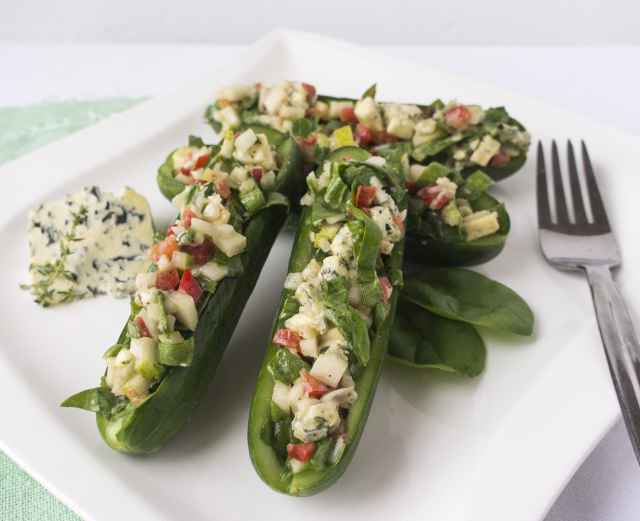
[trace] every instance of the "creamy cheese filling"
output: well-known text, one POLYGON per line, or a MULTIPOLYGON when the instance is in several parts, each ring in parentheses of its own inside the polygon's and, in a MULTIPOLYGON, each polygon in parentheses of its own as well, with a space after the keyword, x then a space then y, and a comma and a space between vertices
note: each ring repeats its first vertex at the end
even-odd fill
MULTIPOLYGON (((272 400, 279 409, 292 415, 291 430, 295 443, 318 443, 328 438, 333 439, 335 456, 344 448, 345 415, 358 397, 354 380, 349 371, 352 348, 339 324, 333 322, 327 304, 326 284, 339 279, 346 284, 349 305, 371 328, 373 307, 377 303, 366 299, 360 284, 357 260, 354 252, 355 240, 346 216, 339 222, 320 222, 309 239, 317 246, 316 254, 301 272, 289 273, 285 282, 285 288, 291 291, 298 308, 297 312, 288 317, 276 334, 274 341, 308 364, 308 369, 302 369, 298 375, 288 383, 275 379, 272 400)), ((389 255, 395 244, 402 239, 406 211, 399 211, 396 203, 377 177, 373 176, 366 190, 370 194, 366 209, 380 230, 382 238, 378 254, 389 255)), ((296 457, 295 449, 287 462, 295 474, 305 468, 296 457)), ((331 170, 330 165, 316 178, 318 190, 325 190, 327 183, 327 173, 331 170)), ((383 298, 386 303, 391 293, 391 286, 383 276, 377 283, 383 287, 383 298)))
POLYGON ((231 206, 230 187, 211 182, 187 187, 171 201, 181 214, 169 228, 166 237, 152 246, 149 251, 150 268, 137 274, 135 282, 137 288, 132 305, 134 311, 127 329, 129 338, 127 344, 114 346, 105 355, 107 370, 105 381, 114 395, 125 397, 136 407, 149 396, 154 385, 162 379, 167 367, 190 365, 194 348, 194 333, 198 325, 198 306, 208 293, 213 293, 221 281, 238 270, 237 256, 246 249, 247 239, 232 223, 235 210, 231 206))

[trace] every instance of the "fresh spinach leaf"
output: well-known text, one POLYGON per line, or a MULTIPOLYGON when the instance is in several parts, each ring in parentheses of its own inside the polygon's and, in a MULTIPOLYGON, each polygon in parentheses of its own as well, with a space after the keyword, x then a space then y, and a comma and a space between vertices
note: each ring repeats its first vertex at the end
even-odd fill
POLYGON ((473 271, 453 268, 436 268, 427 270, 406 279, 402 297, 437 315, 498 331, 503 331, 527 336, 533 334, 534 316, 529 306, 517 293, 500 283, 473 271))
POLYGON ((275 355, 268 364, 268 368, 274 379, 278 380, 291 386, 299 376, 302 369, 310 370, 310 368, 308 364, 299 357, 293 354, 288 349, 282 348, 277 350, 275 355))
POLYGON ((396 317, 390 337, 388 356, 395 362, 414 367, 436 369, 449 372, 453 372, 470 377, 479 375, 485 367, 486 351, 484 341, 472 325, 437 316, 416 305, 405 300, 400 300, 396 317))
POLYGON ((297 137, 303 137, 305 138, 314 131, 315 131, 317 127, 317 123, 314 119, 310 118, 302 118, 293 122, 292 129, 292 134, 297 137))

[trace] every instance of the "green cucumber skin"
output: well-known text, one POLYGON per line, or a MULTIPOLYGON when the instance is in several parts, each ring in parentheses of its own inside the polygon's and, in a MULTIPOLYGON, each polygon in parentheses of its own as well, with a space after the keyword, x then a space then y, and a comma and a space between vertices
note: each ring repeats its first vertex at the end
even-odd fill
MULTIPOLYGON (((354 454, 365 426, 387 351, 388 341, 395 314, 400 289, 395 287, 391 297, 389 314, 380 328, 372 343, 369 363, 356 384, 358 399, 349 412, 347 423, 347 448, 340 462, 323 471, 307 470, 286 481, 279 478, 285 469, 278 459, 273 449, 261 438, 261 432, 270 423, 270 407, 273 385, 273 380, 266 366, 278 349, 273 343, 269 345, 259 373, 251 405, 248 429, 248 441, 250 456, 255 469, 262 480, 274 490, 293 496, 310 496, 322 491, 334 483, 345 471, 354 454)), ((309 232, 311 228, 309 207, 305 207, 302 213, 289 265, 289 272, 301 271, 310 259, 313 249, 309 239, 309 232)), ((402 265, 404 242, 396 243, 392 256, 393 267, 402 265)), ((282 307, 282 301, 274 325, 274 334, 282 307)))
MULTIPOLYGON (((195 350, 191 366, 170 368, 153 395, 137 408, 128 407, 120 414, 109 420, 100 414, 96 415, 97 426, 104 441, 113 449, 131 454, 146 454, 156 452, 186 424, 213 377, 246 303, 251 294, 275 240, 287 219, 288 209, 283 206, 270 206, 253 216, 246 229, 247 249, 242 255, 244 270, 241 276, 223 279, 199 313, 199 322, 195 334, 195 350)), ((301 182, 302 155, 293 139, 286 139, 279 149, 284 159, 277 182, 277 189, 292 197, 299 197, 303 189, 301 182)), ((126 327, 120 336, 119 342, 126 336, 126 327)), ((170 178, 180 186, 180 192, 184 186, 170 178)))
POLYGON ((155 453, 187 423, 205 392, 214 375, 247 301, 252 292, 273 244, 287 217, 287 209, 283 206, 272 206, 258 213, 247 226, 246 235, 248 240, 247 249, 243 256, 244 272, 240 277, 224 279, 209 298, 199 316, 199 323, 195 333, 195 349, 192 364, 188 367, 171 368, 151 397, 136 408, 127 408, 124 414, 108 420, 102 415, 97 414, 97 424, 104 441, 115 450, 130 453, 155 453))
POLYGON ((496 234, 469 242, 461 240, 455 241, 449 241, 419 235, 415 230, 408 233, 406 238, 405 255, 406 261, 419 265, 450 267, 457 267, 474 266, 488 262, 500 254, 504 249, 510 230, 510 217, 505 207, 489 194, 485 194, 485 198, 489 204, 486 210, 493 206, 502 210, 504 222, 501 230, 496 234))
POLYGON ((435 266, 460 267, 478 265, 488 262, 500 254, 505 247, 507 235, 498 234, 485 241, 481 239, 468 243, 462 242, 448 242, 440 240, 427 238, 420 238, 414 235, 408 235, 406 241, 405 255, 407 260, 416 264, 435 266))

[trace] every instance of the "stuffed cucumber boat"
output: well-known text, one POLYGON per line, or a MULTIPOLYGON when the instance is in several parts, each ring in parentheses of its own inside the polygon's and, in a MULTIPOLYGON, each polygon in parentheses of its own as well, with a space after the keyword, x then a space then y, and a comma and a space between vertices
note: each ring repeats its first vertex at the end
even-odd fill
POLYGON ((496 181, 506 178, 520 169, 525 163, 531 137, 522 124, 510 116, 503 107, 484 109, 477 105, 470 105, 452 101, 445 103, 439 100, 427 105, 377 102, 375 98, 375 86, 368 89, 360 99, 340 98, 316 94, 315 86, 306 83, 285 81, 274 85, 255 84, 234 86, 221 89, 216 100, 207 108, 206 118, 217 132, 239 128, 244 125, 261 124, 292 135, 297 138, 307 157, 317 162, 325 157, 330 144, 330 136, 335 129, 347 124, 351 126, 359 146, 371 149, 379 146, 408 145, 414 161, 425 164, 436 160, 466 176, 480 167, 496 181))
MULTIPOLYGON (((203 178, 192 184, 186 183, 172 201, 180 214, 162 239, 150 249, 151 268, 136 277, 136 292, 131 302, 131 314, 117 342, 104 353, 106 369, 99 386, 71 396, 61 405, 85 409, 96 413, 98 428, 105 442, 115 450, 132 453, 150 453, 158 450, 188 421, 214 375, 218 364, 255 284, 273 243, 287 217, 288 201, 282 193, 266 190, 248 170, 254 166, 256 155, 268 153, 262 137, 249 131, 224 141, 220 147, 206 147, 200 143, 189 159, 196 166, 208 154, 207 162, 218 165, 210 176, 203 167, 203 178)), ((292 153, 277 172, 273 185, 289 195, 295 195, 293 188, 300 174, 294 168, 295 157, 292 153)), ((270 147, 272 157, 265 167, 277 164, 270 147)))
POLYGON ((403 178, 397 167, 376 156, 365 161, 327 160, 307 178, 309 190, 302 199, 303 209, 290 261, 281 304, 260 373, 251 406, 248 434, 251 459, 260 477, 275 490, 292 495, 312 495, 332 484, 341 476, 352 457, 364 428, 384 359, 400 286, 407 201, 403 178))

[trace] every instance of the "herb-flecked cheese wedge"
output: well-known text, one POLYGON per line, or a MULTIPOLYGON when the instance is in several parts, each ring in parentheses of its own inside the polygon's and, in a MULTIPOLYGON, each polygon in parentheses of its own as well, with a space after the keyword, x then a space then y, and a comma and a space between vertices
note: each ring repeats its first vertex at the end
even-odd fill
POLYGON ((365 426, 384 360, 401 284, 406 208, 406 196, 400 166, 378 157, 364 161, 327 161, 306 179, 310 190, 302 199, 304 206, 291 256, 281 304, 274 324, 272 341, 268 345, 251 405, 248 434, 250 456, 258 474, 272 489, 295 496, 310 496, 331 485, 343 474, 353 456, 365 426))
POLYGON ((221 358, 275 240, 288 215, 288 196, 298 197, 295 187, 300 174, 297 147, 290 139, 278 150, 287 154, 284 158, 261 136, 251 132, 232 137, 219 147, 208 147, 198 141, 190 140, 193 145, 180 151, 183 168, 200 169, 210 160, 223 162, 213 176, 184 185, 172 200, 180 213, 162 240, 154 244, 150 252, 152 263, 150 271, 138 274, 130 317, 116 344, 104 354, 107 368, 99 386, 71 396, 61 405, 85 409, 95 413, 100 434, 112 449, 129 453, 152 453, 163 447, 189 420, 214 376, 221 358), (274 184, 279 191, 264 189, 250 172, 256 154, 262 158, 263 172, 276 172, 274 184))

